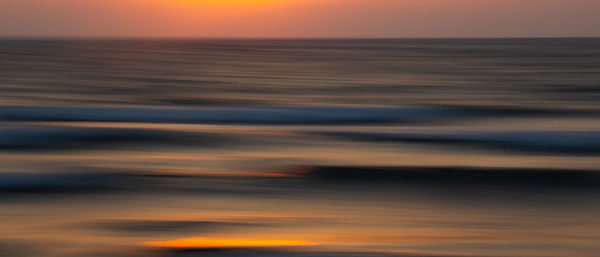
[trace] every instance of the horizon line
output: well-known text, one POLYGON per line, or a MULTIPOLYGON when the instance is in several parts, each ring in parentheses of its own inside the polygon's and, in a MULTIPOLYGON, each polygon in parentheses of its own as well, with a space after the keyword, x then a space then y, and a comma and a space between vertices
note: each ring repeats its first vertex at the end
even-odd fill
POLYGON ((600 36, 487 36, 467 37, 459 36, 437 37, 317 37, 319 36, 311 37, 296 36, 290 37, 246 37, 224 36, 209 37, 207 36, 188 37, 168 36, 11 36, 13 35, 4 36, 0 35, 0 40, 84 40, 169 40, 187 40, 191 41, 204 40, 413 40, 436 39, 440 40, 447 39, 600 39, 600 36))

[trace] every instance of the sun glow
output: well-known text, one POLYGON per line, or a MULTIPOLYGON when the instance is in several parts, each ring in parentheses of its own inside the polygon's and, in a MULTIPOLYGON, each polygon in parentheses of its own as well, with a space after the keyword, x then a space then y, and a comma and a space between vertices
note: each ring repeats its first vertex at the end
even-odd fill
POLYGON ((283 0, 182 0, 185 2, 196 4, 217 5, 239 5, 241 4, 246 5, 250 4, 254 5, 259 4, 267 4, 271 3, 280 2, 283 0))
POLYGON ((144 245, 149 246, 153 246, 173 248, 219 248, 242 247, 274 247, 297 246, 306 246, 317 245, 313 242, 296 240, 256 240, 234 239, 204 238, 187 238, 183 239, 166 241, 155 241, 145 242, 144 245))

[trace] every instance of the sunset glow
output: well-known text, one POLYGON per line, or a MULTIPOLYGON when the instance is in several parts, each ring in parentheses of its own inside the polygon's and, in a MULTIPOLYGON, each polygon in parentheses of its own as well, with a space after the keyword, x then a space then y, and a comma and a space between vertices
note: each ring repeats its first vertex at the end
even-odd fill
POLYGON ((145 242, 144 245, 173 248, 218 248, 241 247, 274 247, 297 246, 312 246, 317 244, 313 242, 296 240, 257 240, 235 239, 204 238, 203 238, 187 238, 183 239, 166 241, 155 241, 145 242))
POLYGON ((222 5, 243 4, 266 4, 284 1, 282 0, 183 0, 183 2, 198 4, 205 4, 222 5))
POLYGON ((234 177, 289 177, 294 175, 294 173, 284 173, 262 172, 240 172, 212 171, 156 171, 154 172, 148 172, 148 174, 159 175, 174 175, 197 176, 213 176, 234 177))
POLYGON ((173 37, 379 37, 440 37, 533 36, 567 36, 571 35, 588 36, 599 35, 595 23, 600 22, 596 10, 600 9, 600 1, 588 0, 533 0, 529 1, 501 0, 476 1, 472 0, 326 0, 99 0, 60 0, 52 1, 30 0, 0 0, 0 36, 36 35, 41 36, 62 36, 173 37))

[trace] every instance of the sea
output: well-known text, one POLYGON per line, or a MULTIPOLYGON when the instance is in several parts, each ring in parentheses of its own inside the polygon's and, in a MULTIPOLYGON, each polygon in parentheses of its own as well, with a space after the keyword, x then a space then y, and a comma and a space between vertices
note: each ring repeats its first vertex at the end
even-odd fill
POLYGON ((600 38, 477 38, 465 39, 0 39, 0 257, 17 257, 430 257, 596 257, 600 252, 600 38))

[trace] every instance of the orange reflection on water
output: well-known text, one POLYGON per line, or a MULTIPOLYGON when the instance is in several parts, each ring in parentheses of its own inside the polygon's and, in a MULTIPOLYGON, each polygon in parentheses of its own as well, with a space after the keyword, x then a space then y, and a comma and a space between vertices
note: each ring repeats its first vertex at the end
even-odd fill
POLYGON ((146 173, 150 174, 159 175, 175 175, 198 176, 215 176, 236 177, 287 177, 295 175, 291 173, 262 172, 239 172, 217 171, 151 171, 146 173))
POLYGON ((164 241, 154 241, 144 242, 144 245, 149 246, 153 246, 173 248, 213 248, 236 247, 272 247, 295 246, 308 246, 317 245, 316 243, 308 241, 294 240, 256 240, 234 239, 204 238, 187 238, 183 239, 164 241))

